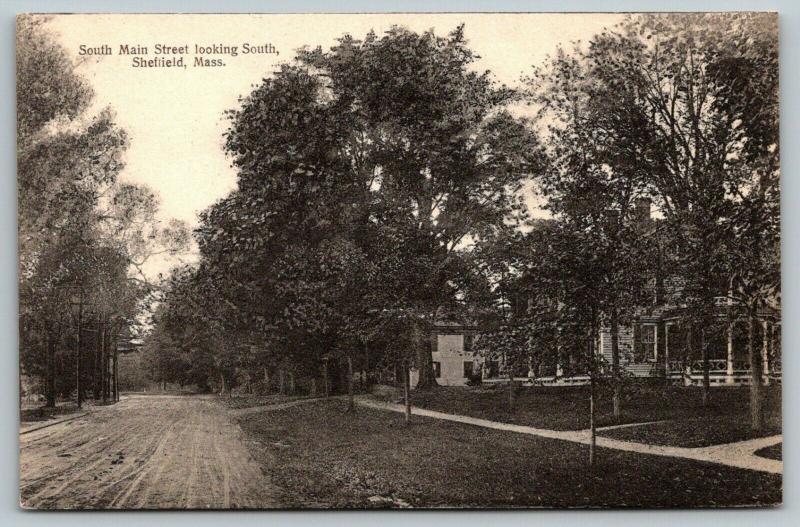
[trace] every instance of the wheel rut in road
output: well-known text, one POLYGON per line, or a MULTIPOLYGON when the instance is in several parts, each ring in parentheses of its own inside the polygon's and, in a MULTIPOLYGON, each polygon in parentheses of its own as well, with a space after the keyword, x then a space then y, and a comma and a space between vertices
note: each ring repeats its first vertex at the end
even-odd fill
POLYGON ((241 429, 232 421, 228 410, 211 397, 191 396, 180 397, 130 396, 113 406, 105 407, 85 417, 20 436, 20 499, 23 507, 38 509, 179 509, 276 508, 282 506, 281 493, 244 446, 241 429))

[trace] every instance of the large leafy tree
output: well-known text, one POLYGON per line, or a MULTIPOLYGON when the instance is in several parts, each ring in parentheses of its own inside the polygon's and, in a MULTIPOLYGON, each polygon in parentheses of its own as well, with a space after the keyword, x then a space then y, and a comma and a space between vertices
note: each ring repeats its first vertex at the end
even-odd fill
MULTIPOLYGON (((593 165, 595 175, 622 176, 621 182, 652 196, 667 231, 660 235, 674 247, 674 261, 685 284, 681 299, 688 307, 686 322, 699 329, 701 354, 704 365, 704 401, 707 397, 709 384, 708 347, 702 329, 713 325, 715 298, 726 293, 732 281, 750 285, 748 298, 775 296, 776 249, 777 201, 777 29, 774 15, 751 14, 665 15, 633 15, 622 25, 594 36, 583 49, 557 57, 553 71, 559 83, 551 85, 548 107, 589 109, 590 119, 564 137, 567 145, 584 140, 571 169, 576 173, 593 165), (757 232, 766 227, 768 232, 763 244, 757 232)), ((620 220, 624 221, 623 200, 618 192, 612 192, 620 220)), ((579 176, 580 185, 591 186, 598 180, 591 173, 579 176)), ((582 115, 576 111, 567 119, 579 119, 582 115)), ((604 210, 609 201, 600 198, 604 210)))
MULTIPOLYGON (((685 295, 695 320, 707 326, 714 310, 714 297, 722 294, 732 281, 739 284, 751 309, 778 290, 778 215, 777 18, 774 14, 741 13, 737 14, 679 15, 650 15, 632 18, 619 35, 605 35, 600 37, 626 51, 620 55, 631 73, 626 78, 635 83, 642 94, 649 135, 660 148, 661 155, 651 167, 648 177, 660 200, 660 207, 679 244, 679 264, 688 280, 685 295)), ((754 426, 758 428, 759 382, 752 382, 754 426)), ((708 393, 707 345, 700 343, 704 364, 704 397, 708 393)), ((757 363, 752 369, 756 380, 761 378, 757 363)))
POLYGON ((462 273, 461 253, 467 240, 479 238, 487 230, 521 218, 524 208, 519 191, 532 170, 539 151, 534 138, 521 120, 513 117, 505 108, 517 98, 514 92, 493 82, 489 73, 473 71, 475 56, 468 48, 461 26, 446 37, 394 28, 380 38, 371 33, 361 42, 346 36, 327 53, 319 49, 299 55, 299 62, 325 80, 325 92, 340 115, 346 115, 344 134, 346 147, 338 155, 367 193, 371 206, 365 219, 394 252, 379 259, 382 275, 393 294, 392 306, 382 306, 403 314, 410 319, 417 356, 420 389, 435 383, 429 354, 424 344, 429 326, 441 308, 453 302, 459 293, 458 278, 462 273))
POLYGON ((331 50, 304 50, 242 100, 240 108, 229 113, 231 123, 225 146, 238 172, 238 189, 204 214, 197 234, 203 259, 201 266, 218 279, 225 301, 269 338, 277 355, 296 361, 375 340, 378 327, 407 327, 420 370, 420 388, 435 384, 427 341, 427 330, 442 307, 456 303, 463 292, 464 248, 492 228, 522 218, 524 207, 518 193, 537 156, 537 145, 524 123, 504 109, 517 97, 511 90, 495 84, 488 73, 474 72, 474 56, 467 46, 461 27, 446 37, 394 28, 381 37, 370 32, 363 41, 345 35, 331 50))
MULTIPOLYGON (((164 226, 157 217, 157 197, 145 187, 122 183, 117 179, 123 167, 122 156, 129 143, 126 133, 115 124, 113 112, 107 108, 94 115, 89 112, 93 94, 86 81, 76 73, 72 60, 47 29, 45 16, 23 15, 17 18, 17 146, 19 218, 19 264, 22 364, 31 374, 45 372, 49 404, 54 404, 54 355, 75 333, 78 379, 84 370, 80 364, 83 330, 83 307, 97 325, 95 334, 115 333, 135 319, 150 285, 137 267, 155 253, 180 251, 189 239, 182 223, 173 221, 164 226), (77 321, 65 319, 77 297, 81 313, 77 321), (39 364, 28 359, 39 356, 39 364)), ((96 345, 105 355, 111 344, 102 339, 96 345)))
POLYGON ((610 334, 612 371, 615 380, 614 415, 619 418, 622 382, 619 337, 619 325, 631 322, 636 307, 645 304, 647 278, 660 276, 656 231, 650 220, 650 201, 647 177, 648 161, 658 156, 642 111, 642 97, 636 85, 623 82, 626 68, 616 59, 617 50, 599 38, 591 41, 585 50, 577 44, 570 52, 561 49, 549 63, 535 71, 531 79, 532 102, 539 107, 543 122, 548 123, 544 134, 549 156, 548 169, 541 172, 538 188, 545 199, 545 207, 562 222, 562 227, 575 229, 575 235, 583 237, 589 245, 595 266, 592 272, 601 293, 596 306, 610 334))

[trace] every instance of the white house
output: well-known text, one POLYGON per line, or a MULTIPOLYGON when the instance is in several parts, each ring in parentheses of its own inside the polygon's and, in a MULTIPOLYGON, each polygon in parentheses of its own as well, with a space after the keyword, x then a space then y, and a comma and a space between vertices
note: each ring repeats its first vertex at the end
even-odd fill
MULTIPOLYGON (((481 357, 473 353, 473 346, 476 335, 475 327, 446 322, 438 322, 433 328, 430 341, 434 371, 437 382, 444 386, 459 386, 467 384, 470 377, 480 373, 483 361, 481 357)), ((410 379, 412 386, 416 385, 418 378, 417 370, 412 370, 410 379)))

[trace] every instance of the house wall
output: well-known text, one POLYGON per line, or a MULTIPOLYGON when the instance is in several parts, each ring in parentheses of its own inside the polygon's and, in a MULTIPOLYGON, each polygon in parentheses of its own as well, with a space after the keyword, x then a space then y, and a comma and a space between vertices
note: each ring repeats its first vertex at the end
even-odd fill
POLYGON ((464 334, 435 334, 436 342, 435 351, 432 352, 432 359, 435 363, 439 363, 440 376, 436 379, 441 385, 450 386, 465 385, 468 379, 464 374, 465 362, 473 362, 473 366, 477 361, 474 353, 465 351, 464 348, 464 334))
MULTIPOLYGON (((618 332, 620 363, 621 368, 629 374, 638 377, 649 377, 655 375, 658 365, 664 362, 665 356, 665 344, 663 324, 659 321, 648 320, 638 322, 636 326, 620 326, 618 332), (650 328, 649 342, 645 342, 643 326, 650 328), (644 355, 648 355, 649 359, 643 359, 644 355), (649 348, 645 354, 645 346, 649 348)), ((613 363, 610 328, 601 328, 600 335, 600 351, 608 369, 613 363)))
MULTIPOLYGON (((632 361, 634 341, 634 336, 632 327, 619 327, 618 334, 618 339, 620 355, 620 363, 624 365, 632 361)), ((611 333, 609 328, 602 328, 600 334, 600 350, 605 361, 610 365, 612 361, 611 333)))

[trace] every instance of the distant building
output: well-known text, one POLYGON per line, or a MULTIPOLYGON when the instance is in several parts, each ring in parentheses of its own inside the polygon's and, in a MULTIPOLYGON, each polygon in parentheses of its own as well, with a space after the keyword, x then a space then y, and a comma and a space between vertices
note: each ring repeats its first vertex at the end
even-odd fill
MULTIPOLYGON (((652 293, 649 305, 638 307, 632 323, 620 327, 618 333, 620 365, 626 376, 638 378, 660 378, 687 385, 702 384, 703 364, 700 346, 705 341, 710 367, 710 381, 712 385, 734 385, 750 383, 750 367, 747 350, 747 321, 740 306, 735 305, 726 295, 717 297, 710 327, 695 328, 692 344, 688 343, 687 308, 684 300, 685 280, 679 276, 654 276, 647 290, 652 293)), ((501 361, 486 361, 472 349, 479 327, 451 322, 438 322, 431 332, 431 349, 437 381, 444 386, 463 385, 480 374, 483 382, 504 382, 507 378, 501 361)), ((781 313, 777 305, 764 307, 758 312, 754 338, 766 384, 781 381, 781 313)), ((567 355, 563 364, 539 364, 517 380, 539 384, 578 384, 589 381, 585 373, 575 368, 567 355)), ((643 236, 658 238, 657 228, 659 221, 651 217, 649 199, 638 199, 635 208, 635 218, 643 236)), ((612 361, 610 328, 602 328, 595 348, 609 369, 612 361)), ((516 299, 514 309, 527 310, 531 300, 526 294, 516 299)), ((720 287, 720 295, 726 294, 725 287, 720 287)))
POLYGON ((438 383, 445 386, 463 385, 480 374, 483 361, 481 357, 475 354, 473 348, 477 332, 474 326, 459 325, 455 323, 440 322, 435 325, 431 335, 431 347, 434 372, 438 383))

